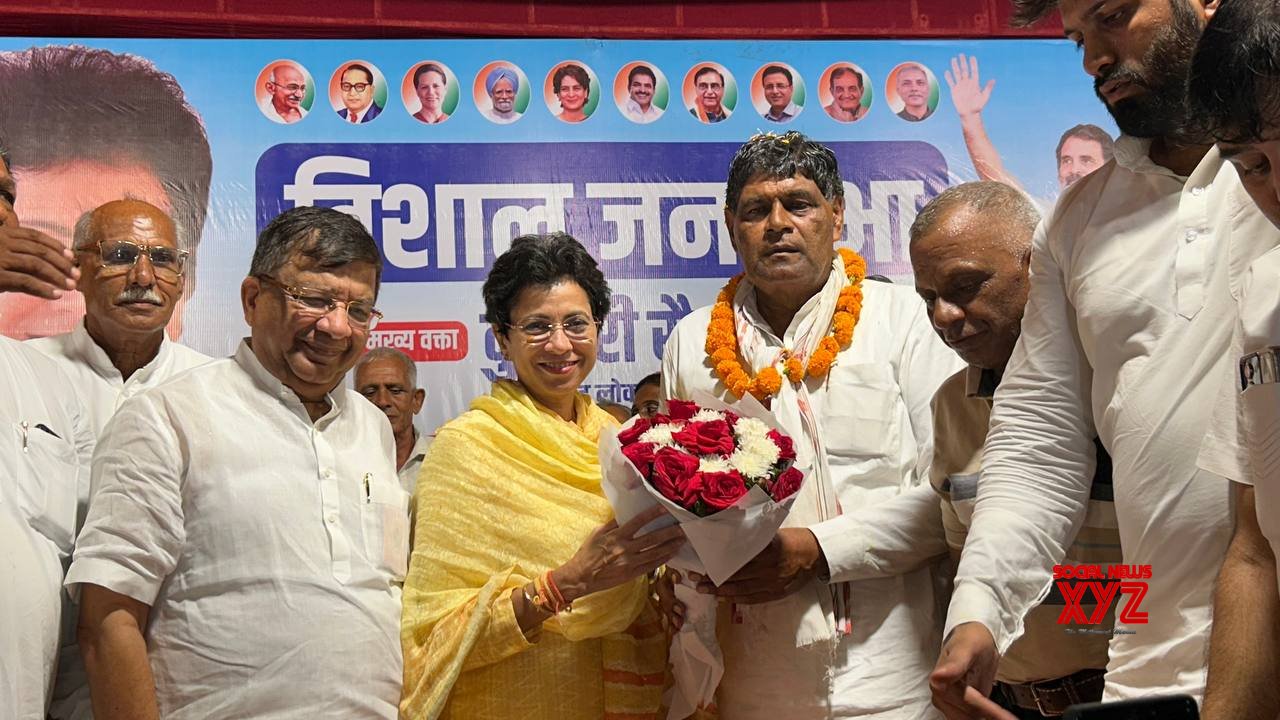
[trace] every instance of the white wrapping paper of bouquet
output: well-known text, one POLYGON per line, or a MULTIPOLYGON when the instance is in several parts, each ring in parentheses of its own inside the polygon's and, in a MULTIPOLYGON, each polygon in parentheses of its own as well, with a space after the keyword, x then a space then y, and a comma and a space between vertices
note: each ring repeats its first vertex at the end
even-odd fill
MULTIPOLYGON (((662 496, 623 455, 617 436, 621 430, 607 428, 600 433, 599 454, 603 475, 603 490, 621 524, 657 504, 668 510, 668 517, 653 521, 641 533, 678 522, 689 541, 667 565, 672 568, 700 573, 719 586, 767 546, 787 517, 796 495, 775 503, 762 488, 753 487, 731 507, 701 518, 662 496)), ((669 709, 668 720, 683 719, 711 703, 724 671, 723 657, 716 636, 717 596, 698 593, 693 587, 682 583, 675 586, 676 596, 686 607, 685 622, 672 639, 670 651, 674 684, 664 699, 669 709)), ((732 405, 703 392, 691 399, 701 407, 757 419, 783 435, 787 434, 768 411, 751 395, 732 405)), ((622 426, 629 429, 636 421, 635 417, 622 426)))

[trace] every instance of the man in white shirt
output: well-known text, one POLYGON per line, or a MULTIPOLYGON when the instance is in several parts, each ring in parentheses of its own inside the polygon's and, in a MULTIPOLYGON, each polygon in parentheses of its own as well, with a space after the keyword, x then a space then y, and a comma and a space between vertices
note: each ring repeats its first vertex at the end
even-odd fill
MULTIPOLYGON (((84 214, 75 226, 73 244, 81 274, 77 288, 85 298, 85 318, 70 333, 27 341, 32 346, 50 357, 73 383, 96 438, 123 401, 185 370, 210 361, 208 356, 166 339, 166 328, 183 293, 186 252, 178 249, 176 228, 170 217, 154 205, 138 200, 115 200, 84 214)), ((51 716, 76 720, 91 717, 89 690, 75 639, 77 607, 69 603, 64 610, 63 645, 51 716)), ((88 477, 78 491, 79 519, 83 520, 88 501, 88 477)))
MULTIPOLYGON (((16 341, 0 336, 0 548, 0 572, 6 581, 0 592, 0 716, 7 718, 45 718, 56 670, 63 608, 62 580, 65 562, 69 560, 75 535, 77 487, 86 484, 93 447, 93 433, 71 383, 48 358, 16 341)), ((73 267, 71 254, 60 242, 37 231, 20 228, 12 207, 17 188, 8 168, 8 156, 0 148, 0 293, 21 292, 51 298, 74 288, 80 273, 73 267)))
MULTIPOLYGON (((1114 161, 1068 187, 1033 239, 1030 294, 1021 333, 997 393, 982 462, 983 476, 948 615, 946 644, 931 679, 936 704, 951 718, 975 717, 979 694, 988 694, 998 658, 1022 632, 1025 613, 1045 598, 1052 572, 1083 522, 1094 465, 1093 436, 1098 436, 1113 459, 1115 509, 1125 564, 1151 567, 1141 608, 1149 622, 1128 625, 1119 617, 1110 647, 1104 699, 1120 699, 1160 693, 1202 694, 1213 579, 1223 558, 1230 532, 1228 484, 1218 475, 1197 470, 1196 456, 1222 375, 1228 371, 1234 276, 1280 237, 1248 201, 1234 170, 1202 140, 1187 108, 1185 84, 1192 48, 1217 2, 1146 0, 1109 7, 1087 0, 1062 0, 1065 34, 1082 45, 1085 68, 1124 135, 1116 144, 1114 161)), ((1032 22, 1055 3, 1042 0, 1018 0, 1020 18, 1032 22)))
MULTIPOLYGON (((1217 583, 1207 685, 1202 717, 1208 720, 1273 720, 1280 711, 1280 637, 1275 630, 1280 620, 1280 590, 1277 583, 1277 546, 1280 535, 1280 365, 1280 249, 1273 249, 1255 260, 1241 280, 1236 336, 1230 357, 1234 362, 1215 407, 1214 421, 1201 448, 1200 467, 1231 479, 1236 511, 1236 528, 1217 583)), ((1280 69, 1275 60, 1280 54, 1280 8, 1268 0, 1235 0, 1222 6, 1207 25, 1192 62, 1189 89, 1194 112, 1218 141, 1219 151, 1235 165, 1244 187, 1270 222, 1280 227, 1280 140, 1280 69)))
POLYGON ((646 124, 659 118, 664 111, 652 104, 657 82, 656 75, 651 68, 645 65, 637 65, 628 73, 628 90, 629 98, 625 105, 625 115, 632 121, 637 123, 646 124))
POLYGON ((426 452, 431 442, 431 438, 418 432, 414 425, 414 417, 421 412, 425 398, 425 390, 417 386, 416 364, 406 353, 394 348, 380 347, 370 351, 359 360, 353 372, 355 390, 385 413, 390 423, 396 446, 395 458, 401 487, 412 497, 426 452))
POLYGON ((340 383, 361 353, 378 313, 374 308, 382 260, 377 246, 357 220, 330 208, 299 207, 279 215, 261 234, 240 297, 251 333, 233 357, 209 363, 125 402, 104 432, 93 465, 93 495, 66 584, 81 594, 80 639, 98 720, 119 718, 310 717, 396 718, 402 669, 399 638, 400 588, 408 554, 408 495, 397 485, 391 428, 379 411, 340 383))
POLYGON ((897 576, 846 582, 846 564, 862 554, 854 521, 845 513, 891 500, 924 481, 932 439, 929 401, 938 385, 963 364, 931 331, 919 299, 909 288, 863 280, 866 264, 852 252, 834 249, 843 232, 843 186, 831 151, 796 132, 757 135, 739 150, 730 167, 724 220, 745 272, 726 289, 715 306, 694 311, 677 325, 663 352, 663 397, 689 399, 700 390, 734 402, 747 391, 764 399, 795 441, 800 464, 812 468, 785 525, 770 546, 718 589, 704 581, 698 588, 735 602, 741 621, 723 625, 724 676, 716 700, 722 715, 737 720, 851 717, 934 718, 925 679, 940 639, 931 568, 921 566, 897 576), (709 333, 718 348, 708 348, 709 333))

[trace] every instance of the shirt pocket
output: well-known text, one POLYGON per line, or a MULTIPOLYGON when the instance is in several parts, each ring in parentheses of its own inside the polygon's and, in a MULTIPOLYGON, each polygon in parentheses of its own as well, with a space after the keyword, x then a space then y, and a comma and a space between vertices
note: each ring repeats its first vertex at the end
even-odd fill
POLYGON ((379 570, 390 574, 395 582, 402 582, 406 574, 409 551, 409 494, 402 489, 396 476, 384 477, 380 474, 367 473, 364 479, 367 489, 362 513, 366 557, 379 570))
POLYGON ((883 363, 865 363, 842 366, 836 365, 830 371, 823 425, 823 434, 828 454, 849 464, 882 458, 891 452, 897 453, 900 443, 900 392, 891 366, 883 363))
POLYGON ((75 450, 71 443, 38 426, 36 421, 6 423, 4 443, 11 449, 6 454, 15 461, 13 476, 17 486, 16 502, 20 515, 32 528, 55 544, 61 553, 70 554, 73 544, 76 524, 78 467, 75 450))

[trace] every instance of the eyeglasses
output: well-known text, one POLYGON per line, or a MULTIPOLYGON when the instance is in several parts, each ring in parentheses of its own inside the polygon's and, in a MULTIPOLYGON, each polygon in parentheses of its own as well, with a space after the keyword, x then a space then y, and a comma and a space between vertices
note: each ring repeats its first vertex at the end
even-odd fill
POLYGON ((719 91, 724 87, 719 83, 699 83, 695 85, 698 92, 704 92, 719 91))
POLYGON ((570 318, 558 323, 536 320, 517 325, 513 324, 506 324, 510 328, 519 331, 529 344, 541 344, 549 341, 555 329, 559 328, 563 330, 566 337, 572 341, 587 341, 593 339, 594 329, 598 327, 599 323, 588 318, 579 316, 570 318))
POLYGON ((339 87, 345 94, 353 91, 357 93, 362 93, 371 86, 371 83, 350 83, 342 82, 339 87))
POLYGON ((272 83, 275 87, 284 89, 291 93, 305 92, 307 86, 304 84, 288 84, 272 83))
POLYGON ((127 272, 135 266, 139 258, 145 253, 156 277, 173 283, 183 274, 186 259, 189 253, 172 247, 159 245, 142 245, 126 241, 118 241, 80 248, 80 251, 98 253, 101 263, 100 275, 113 275, 127 272))
POLYGON ((264 274, 255 276, 260 280, 279 288, 286 297, 295 303, 299 314, 305 317, 317 319, 327 316, 339 307, 343 307, 350 324, 370 331, 384 315, 370 304, 362 301, 345 301, 336 299, 317 290, 305 287, 287 285, 269 275, 264 274))

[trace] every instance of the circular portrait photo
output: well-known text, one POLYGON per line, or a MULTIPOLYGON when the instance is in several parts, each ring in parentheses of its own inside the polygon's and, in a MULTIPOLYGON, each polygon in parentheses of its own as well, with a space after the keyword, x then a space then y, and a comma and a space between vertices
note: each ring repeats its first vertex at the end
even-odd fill
POLYGON ((873 89, 870 76, 857 65, 847 62, 839 62, 826 69, 820 79, 819 98, 824 111, 834 120, 846 123, 856 122, 866 116, 873 102, 873 89))
POLYGON ((752 79, 751 88, 752 103, 757 112, 768 122, 783 124, 791 122, 803 109, 806 96, 804 80, 791 66, 781 62, 768 64, 758 69, 752 79))
POLYGON ((372 122, 381 114, 387 103, 388 89, 386 80, 378 68, 371 63, 361 60, 352 60, 341 65, 332 76, 329 88, 329 94, 332 107, 342 121, 352 124, 359 124, 372 122))
POLYGON ((445 64, 434 61, 423 61, 412 66, 402 80, 402 97, 405 108, 414 119, 426 124, 436 124, 444 122, 454 113, 459 101, 460 93, 456 76, 445 64))
POLYGON ((939 87, 936 77, 925 65, 915 62, 905 62, 895 67, 889 74, 886 80, 886 102, 891 110, 900 118, 909 122, 920 122, 930 117, 937 108, 939 100, 939 87))
POLYGON ((283 59, 271 62, 260 71, 255 86, 255 97, 257 104, 263 115, 274 122, 282 124, 292 124, 306 117, 314 101, 315 89, 310 73, 300 64, 291 60, 283 59))
POLYGON ((665 112, 669 99, 669 85, 665 76, 655 64, 643 61, 634 61, 623 66, 615 77, 614 92, 615 102, 624 117, 635 123, 646 124, 658 119, 665 112))
POLYGON ((600 97, 600 85, 594 72, 585 64, 575 60, 569 60, 556 65, 547 76, 544 85, 544 97, 547 107, 556 118, 566 123, 579 123, 590 117, 598 106, 600 97))
POLYGON ((703 123, 716 123, 726 120, 732 113, 736 106, 738 92, 735 79, 723 66, 712 62, 699 63, 689 70, 684 80, 683 91, 684 102, 691 115, 703 123))
POLYGON ((490 121, 501 124, 511 123, 519 119, 527 110, 531 95, 527 78, 520 68, 508 61, 494 61, 481 68, 475 79, 473 86, 473 95, 477 109, 490 121))

